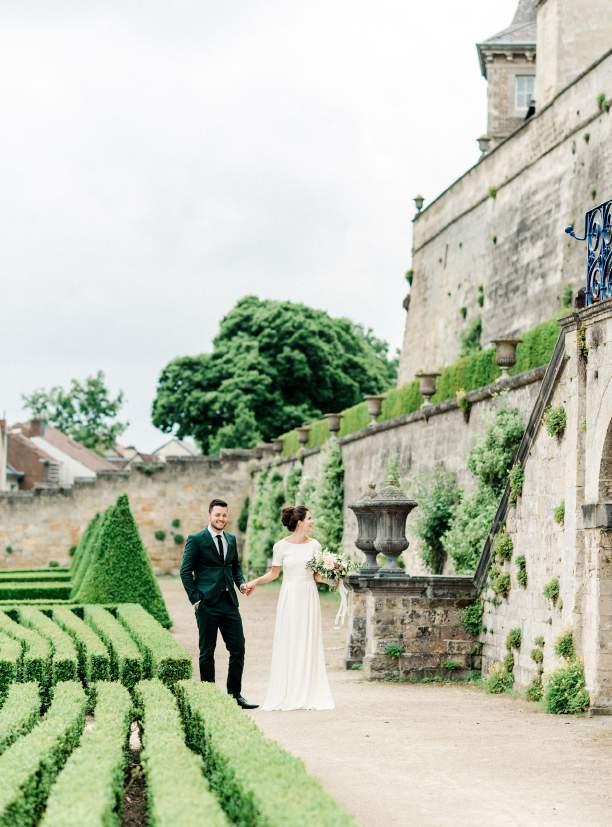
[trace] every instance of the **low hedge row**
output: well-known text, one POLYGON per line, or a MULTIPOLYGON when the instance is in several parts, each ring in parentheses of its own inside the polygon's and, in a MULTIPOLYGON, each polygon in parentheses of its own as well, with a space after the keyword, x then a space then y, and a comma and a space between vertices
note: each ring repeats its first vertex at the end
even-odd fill
POLYGON ((69 570, 62 570, 54 568, 55 569, 47 569, 27 570, 13 571, 9 570, 5 571, 0 571, 0 584, 10 581, 24 583, 32 581, 38 581, 46 583, 53 582, 70 582, 70 574, 69 570))
POLYGON ((70 608, 61 606, 53 608, 52 613, 54 621, 73 639, 77 652, 79 677, 85 684, 90 685, 95 682, 109 680, 111 673, 110 655, 105 645, 92 628, 73 612, 70 608))
POLYGON ((22 642, 8 636, 0 631, 0 704, 5 696, 10 684, 18 680, 21 667, 21 660, 24 647, 22 642))
POLYGON ((15 741, 0 757, 0 827, 29 827, 38 822, 51 786, 66 760, 76 746, 83 730, 86 704, 86 695, 80 684, 71 682, 57 684, 54 690, 52 703, 43 719, 27 734, 15 741))
POLYGON ((143 669, 144 678, 157 677, 165 684, 172 685, 179 680, 191 678, 192 672, 192 664, 191 657, 187 651, 177 643, 169 632, 139 604, 124 604, 118 606, 116 612, 117 620, 127 629, 142 653, 144 662, 143 669))
POLYGON ((5 701, 0 710, 0 755, 19 737, 29 732, 39 720, 41 708, 41 698, 37 683, 24 683, 14 684, 10 687, 5 701))
POLYGON ((212 684, 182 680, 176 687, 188 744, 191 748, 205 756, 205 765, 209 781, 230 821, 248 827, 291 825, 338 827, 342 825, 355 825, 353 819, 327 794, 318 781, 307 773, 302 762, 286 752, 275 742, 265 738, 252 720, 243 713, 232 698, 224 694, 212 684))
POLYGON ((9 577, 10 579, 13 575, 30 574, 36 574, 38 573, 42 575, 54 573, 69 574, 70 576, 71 569, 68 567, 53 567, 55 568, 21 569, 3 569, 1 574, 9 577))
POLYGON ((37 681, 43 687, 48 687, 50 679, 52 651, 50 642, 37 632, 21 625, 15 621, 5 613, 0 610, 0 632, 20 642, 24 649, 20 662, 20 666, 17 679, 24 682, 37 681))
POLYGON ((124 775, 126 763, 126 746, 129 735, 132 712, 131 698, 123 684, 99 682, 95 688, 95 698, 94 727, 85 731, 78 747, 71 755, 51 790, 41 827, 108 827, 119 824, 123 797, 124 775))
POLYGON ((78 676, 78 661, 76 648, 71 637, 39 609, 29 606, 24 606, 19 609, 19 619, 21 624, 40 634, 50 642, 52 651, 52 662, 51 683, 75 680, 78 676))
POLYGON ((70 597, 71 587, 69 583, 48 582, 41 580, 25 581, 21 582, 19 581, 12 580, 8 581, 0 581, 0 601, 29 601, 39 599, 55 599, 68 600, 70 597))
POLYGON ((143 746, 142 759, 147 785, 148 815, 150 827, 172 827, 179 824, 183 827, 206 825, 212 827, 224 827, 229 824, 219 803, 211 791, 204 775, 202 760, 189 749, 185 742, 181 721, 173 694, 158 680, 140 682, 135 689, 137 712, 143 731, 142 742, 143 746))
POLYGON ((83 608, 85 622, 96 632, 108 648, 110 656, 111 679, 120 681, 130 689, 143 677, 143 657, 134 641, 128 632, 107 609, 97 605, 88 605, 83 608))

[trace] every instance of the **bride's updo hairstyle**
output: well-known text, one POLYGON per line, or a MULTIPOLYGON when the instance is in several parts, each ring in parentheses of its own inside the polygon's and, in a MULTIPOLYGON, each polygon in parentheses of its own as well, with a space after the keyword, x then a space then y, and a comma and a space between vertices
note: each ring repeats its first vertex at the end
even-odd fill
POLYGON ((291 532, 295 531, 297 524, 305 519, 308 512, 308 509, 303 505, 286 505, 281 510, 281 523, 291 532))

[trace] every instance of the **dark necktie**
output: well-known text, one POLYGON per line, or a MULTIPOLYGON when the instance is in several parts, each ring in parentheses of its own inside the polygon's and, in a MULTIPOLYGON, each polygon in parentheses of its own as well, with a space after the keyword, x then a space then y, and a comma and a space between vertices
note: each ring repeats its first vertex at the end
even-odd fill
POLYGON ((218 548, 219 555, 222 562, 224 561, 224 557, 223 546, 222 542, 221 535, 217 534, 216 537, 218 548))

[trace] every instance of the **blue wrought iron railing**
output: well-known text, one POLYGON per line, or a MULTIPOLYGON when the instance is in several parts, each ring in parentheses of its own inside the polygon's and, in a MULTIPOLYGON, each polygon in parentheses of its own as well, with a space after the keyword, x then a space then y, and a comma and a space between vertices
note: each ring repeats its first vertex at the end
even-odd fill
POLYGON ((577 236, 572 225, 564 230, 575 239, 587 241, 587 261, 585 295, 585 306, 612 298, 612 199, 592 209, 585 214, 585 237, 577 236))

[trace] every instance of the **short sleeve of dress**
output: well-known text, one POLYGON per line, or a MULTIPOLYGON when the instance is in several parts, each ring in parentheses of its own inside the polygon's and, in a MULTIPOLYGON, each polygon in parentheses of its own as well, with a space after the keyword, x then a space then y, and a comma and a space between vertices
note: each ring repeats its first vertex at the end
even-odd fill
POLYGON ((272 566, 282 566, 283 556, 283 545, 282 541, 278 541, 273 547, 272 566))

